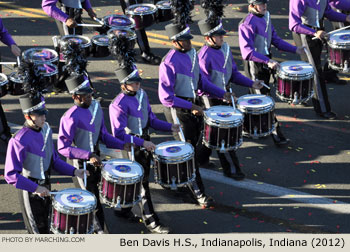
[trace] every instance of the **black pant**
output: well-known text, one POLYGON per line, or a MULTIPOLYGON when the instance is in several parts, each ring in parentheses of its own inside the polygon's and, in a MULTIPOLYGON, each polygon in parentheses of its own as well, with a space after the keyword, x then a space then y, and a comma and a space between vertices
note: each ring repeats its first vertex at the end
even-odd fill
POLYGON ((9 143, 8 142, 11 137, 11 133, 10 128, 8 125, 6 116, 3 109, 1 101, 0 102, 0 139, 4 141, 5 143, 9 143))
MULTIPOLYGON (((293 32, 293 38, 295 42, 296 46, 306 46, 310 51, 316 68, 319 81, 314 80, 313 85, 314 95, 312 98, 314 109, 316 113, 323 113, 330 112, 331 110, 330 104, 328 99, 328 95, 323 71, 321 61, 321 56, 323 47, 323 43, 320 39, 312 40, 313 36, 306 35, 301 35, 293 32)), ((306 55, 300 55, 301 60, 311 63, 306 55)))
MULTIPOLYGON (((227 174, 235 173, 242 170, 240 170, 239 161, 235 150, 232 150, 227 153, 221 153, 220 151, 216 151, 219 158, 224 173, 227 174), (232 167, 228 159, 231 159, 232 163, 232 167)), ((204 145, 202 139, 203 130, 202 132, 201 137, 197 147, 197 155, 196 159, 198 160, 199 164, 207 163, 208 162, 212 152, 212 150, 204 145)), ((222 100, 213 98, 208 98, 209 104, 211 108, 211 106, 224 105, 229 105, 222 100)), ((203 101, 202 107, 206 108, 203 101)))
MULTIPOLYGON (((68 34, 65 33, 64 28, 64 24, 60 21, 55 19, 56 24, 60 34, 62 36, 75 33, 75 35, 82 35, 83 33, 83 27, 79 26, 75 28, 68 28, 68 34)), ((65 12, 70 18, 74 18, 77 23, 82 23, 82 19, 81 14, 82 14, 82 10, 67 7, 63 7, 63 12, 65 12)), ((61 9, 62 8, 62 4, 59 2, 57 2, 57 7, 61 9)))
MULTIPOLYGON (((141 55, 143 53, 149 54, 150 52, 150 48, 148 38, 147 36, 144 28, 138 28, 137 30, 136 28, 137 42, 139 47, 141 51, 141 55)), ((125 14, 126 9, 131 5, 136 4, 143 3, 143 0, 120 0, 120 4, 123 10, 124 14, 125 14)))
MULTIPOLYGON (((195 150, 195 157, 197 156, 197 151, 198 145, 201 141, 201 138, 200 138, 203 126, 203 117, 194 116, 189 110, 180 109, 176 109, 176 113, 181 125, 183 129, 184 136, 187 142, 192 144, 195 150)), ((205 190, 204 189, 204 184, 203 184, 199 170, 199 165, 197 159, 195 158, 195 167, 196 171, 195 170, 196 177, 194 182, 188 185, 189 188, 194 195, 195 199, 203 195, 205 190)), ((173 119, 171 115, 170 108, 164 108, 164 112, 166 119, 169 123, 174 123, 173 119)), ((179 134, 173 133, 175 139, 180 141, 179 134)))
MULTIPOLYGON (((21 207, 23 217, 26 228, 29 234, 49 234, 50 223, 49 219, 51 208, 51 201, 50 197, 41 198, 37 195, 23 190, 19 190, 19 199, 21 207)), ((43 185, 50 190, 50 184, 43 185)))

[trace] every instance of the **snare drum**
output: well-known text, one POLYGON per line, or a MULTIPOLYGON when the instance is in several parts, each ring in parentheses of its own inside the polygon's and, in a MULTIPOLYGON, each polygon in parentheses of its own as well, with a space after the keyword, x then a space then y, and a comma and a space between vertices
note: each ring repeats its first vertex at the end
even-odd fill
POLYGON ((111 159, 105 163, 103 168, 101 172, 101 179, 100 198, 103 203, 107 205, 118 209, 123 208, 131 207, 138 203, 141 199, 141 185, 143 178, 143 174, 144 174, 142 166, 138 162, 133 162, 127 159, 111 159))
POLYGON ((111 28, 120 28, 133 29, 135 26, 135 21, 131 18, 125 15, 111 14, 112 15, 105 16, 103 19, 104 25, 111 28))
POLYGON ((57 64, 59 59, 58 57, 58 53, 54 50, 46 48, 32 48, 25 50, 22 54, 23 60, 28 63, 36 63, 34 64, 41 63, 52 63, 57 64))
POLYGON ((220 150, 222 152, 234 150, 241 146, 243 142, 242 130, 243 120, 243 115, 240 111, 236 110, 232 107, 228 106, 214 106, 205 111, 204 116, 204 124, 203 141, 206 146, 212 149, 220 150))
POLYGON ((154 168, 155 182, 165 187, 175 190, 179 187, 182 187, 194 181, 195 177, 194 149, 192 145, 186 142, 178 141, 168 141, 157 145, 153 155, 154 159, 154 168))
POLYGON ((93 57, 97 57, 98 58, 102 57, 106 57, 110 55, 110 53, 108 47, 109 43, 109 39, 107 35, 97 35, 93 37, 92 36, 91 42, 92 40, 92 50, 91 50, 93 57))
POLYGON ((341 72, 348 73, 350 72, 349 68, 350 66, 350 30, 343 30, 334 33, 330 35, 330 37, 328 41, 328 59, 329 65, 332 69, 337 70, 341 72))
POLYGON ((312 97, 313 93, 312 87, 314 79, 314 71, 312 65, 308 63, 301 61, 287 61, 282 63, 281 62, 281 67, 277 73, 278 87, 276 91, 276 96, 280 98, 283 101, 287 102, 291 102, 294 104, 299 104, 302 102, 306 102, 312 97))
POLYGON ((90 192, 79 188, 70 188, 59 191, 53 199, 52 206, 51 227, 51 231, 56 234, 90 234, 94 232, 93 223, 95 216, 95 210, 97 203, 96 197, 90 192))
POLYGON ((17 72, 13 72, 9 75, 8 80, 9 78, 9 86, 10 94, 13 95, 22 95, 25 93, 24 86, 29 80, 27 76, 19 73, 17 72))
POLYGON ((243 131, 244 135, 250 137, 255 138, 263 137, 271 134, 275 127, 274 110, 275 104, 274 100, 270 97, 265 95, 245 95, 238 98, 237 107, 244 115, 243 131))
POLYGON ((166 0, 164 1, 160 1, 156 4, 157 10, 158 8, 157 17, 157 21, 160 22, 164 22, 169 21, 174 18, 172 11, 172 7, 171 2, 170 0, 166 0))
POLYGON ((8 83, 9 83, 8 79, 6 75, 2 73, 0 73, 0 97, 2 97, 6 95, 8 91, 8 83))
POLYGON ((65 36, 60 37, 58 42, 60 54, 60 61, 64 61, 62 50, 63 47, 66 46, 69 41, 76 43, 74 44, 79 44, 81 48, 83 51, 82 56, 86 58, 90 55, 91 45, 91 41, 88 37, 77 35, 65 35, 65 36))
POLYGON ((128 47, 130 50, 134 49, 136 42, 136 36, 137 38, 135 31, 130 29, 125 28, 121 28, 113 27, 115 28, 111 28, 107 33, 107 35, 109 39, 113 39, 115 37, 123 36, 127 38, 128 38, 129 42, 128 47))
POLYGON ((151 4, 135 4, 130 6, 126 9, 126 13, 134 18, 136 30, 137 29, 145 28, 150 26, 155 22, 156 16, 157 8, 155 5, 151 4))
POLYGON ((47 85, 45 86, 53 85, 57 82, 58 78, 58 68, 56 65, 50 64, 37 64, 35 67, 35 75, 41 77, 43 83, 47 85))

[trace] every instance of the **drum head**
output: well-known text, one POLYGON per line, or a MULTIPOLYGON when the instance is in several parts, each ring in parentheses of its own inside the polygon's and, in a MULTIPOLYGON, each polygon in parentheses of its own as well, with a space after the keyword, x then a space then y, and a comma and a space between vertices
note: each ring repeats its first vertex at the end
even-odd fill
POLYGON ((133 40, 136 39, 136 35, 135 31, 131 30, 132 29, 122 28, 111 28, 107 33, 108 37, 111 38, 114 36, 119 37, 119 36, 123 36, 129 39, 129 40, 133 40))
POLYGON ((342 30, 344 31, 339 31, 332 34, 331 34, 329 39, 328 44, 331 48, 338 49, 350 49, 350 30, 342 30))
POLYGON ((8 83, 8 79, 6 75, 2 73, 0 73, 0 86, 6 85, 8 83))
POLYGON ((188 156, 192 156, 194 150, 192 145, 186 142, 178 141, 166 141, 168 142, 161 143, 157 145, 155 151, 154 150, 155 155, 156 155, 164 159, 170 159, 186 157, 188 156))
POLYGON ((104 171, 107 172, 110 177, 117 179, 121 178, 124 179, 130 179, 139 178, 144 175, 143 174, 143 169, 141 165, 136 162, 132 162, 131 160, 125 159, 113 159, 106 162, 103 168, 104 171))
POLYGON ((226 123, 236 122, 239 121, 239 122, 243 120, 243 116, 241 112, 237 110, 234 110, 234 108, 230 106, 214 106, 205 111, 205 118, 210 120, 215 121, 226 123))
POLYGON ((97 45, 104 46, 108 46, 109 42, 109 39, 107 35, 97 35, 93 37, 92 38, 92 42, 97 45))
POLYGON ((120 27, 129 28, 133 28, 135 27, 135 23, 134 20, 125 15, 121 15, 113 14, 111 15, 106 16, 103 18, 105 26, 114 27, 120 27))
POLYGON ((156 5, 158 9, 171 9, 172 7, 170 0, 166 0, 164 1, 159 1, 156 5))
POLYGON ((77 44, 80 44, 82 48, 89 47, 91 44, 91 42, 89 38, 84 36, 76 35, 66 35, 62 37, 61 36, 60 41, 59 39, 61 45, 67 43, 68 41, 72 41, 77 44))
POLYGON ((63 213, 72 214, 83 214, 91 212, 96 208, 97 201, 95 196, 91 192, 77 188, 70 188, 59 191, 59 193, 55 195, 53 205, 54 208, 63 213))
POLYGON ((279 71, 278 70, 278 75, 280 78, 287 79, 294 79, 301 80, 313 78, 314 72, 312 65, 308 63, 301 61, 287 61, 282 63, 281 62, 281 67, 279 71))
POLYGON ((257 95, 246 95, 239 97, 237 102, 238 106, 238 110, 239 108, 242 112, 249 111, 254 111, 271 110, 274 106, 274 102, 272 98, 268 96, 264 95, 260 95, 256 94, 257 95))
POLYGON ((138 16, 153 14, 157 11, 157 7, 155 5, 151 4, 136 4, 129 6, 126 11, 127 14, 138 16))
POLYGON ((37 64, 35 67, 35 73, 38 77, 39 75, 46 76, 52 76, 56 74, 58 74, 58 67, 55 65, 51 64, 47 63, 49 64, 37 64))
POLYGON ((9 76, 9 80, 13 81, 11 82, 20 83, 24 83, 29 80, 28 79, 25 75, 20 74, 17 72, 12 72, 9 76))
POLYGON ((28 62, 36 63, 47 62, 53 62, 58 60, 58 55, 56 51, 51 49, 45 48, 33 48, 25 50, 22 54, 23 58, 28 62))

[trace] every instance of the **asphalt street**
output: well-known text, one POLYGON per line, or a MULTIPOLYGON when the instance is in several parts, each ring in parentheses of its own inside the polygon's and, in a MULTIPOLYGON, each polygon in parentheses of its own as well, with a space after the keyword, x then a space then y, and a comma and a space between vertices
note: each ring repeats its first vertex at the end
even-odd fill
MULTIPOLYGON (((326 120, 316 115, 311 104, 292 106, 275 98, 275 87, 271 88, 276 104, 276 112, 284 133, 291 141, 286 147, 276 147, 270 137, 255 140, 247 138, 237 152, 242 169, 246 175, 246 180, 237 181, 224 177, 216 155, 210 158, 216 165, 216 169, 200 168, 206 187, 206 193, 215 199, 215 206, 210 209, 201 209, 186 190, 175 191, 165 190, 157 184, 151 183, 153 202, 162 222, 170 227, 173 233, 289 233, 350 233, 350 199, 349 195, 350 167, 350 128, 349 93, 350 75, 341 77, 348 81, 347 85, 327 84, 328 93, 332 108, 338 115, 338 120, 326 120)), ((0 15, 4 24, 22 50, 37 47, 54 48, 51 37, 58 34, 56 23, 41 10, 41 0, 26 1, 9 0, 0 2, 0 15)), ((1 141, 0 150, 0 234, 26 233, 17 196, 17 189, 7 184, 3 177, 6 147, 1 141)), ((105 99, 102 104, 105 115, 105 123, 110 131, 108 105, 121 90, 114 74, 118 64, 112 57, 100 58, 89 57, 88 71, 99 95, 105 99)), ((230 0, 225 10, 224 26, 229 32, 225 39, 231 47, 233 55, 239 70, 244 71, 238 43, 238 24, 247 13, 246 0, 230 0)), ((144 64, 138 55, 137 67, 141 70, 143 81, 142 86, 148 94, 153 110, 159 118, 164 119, 163 108, 158 99, 158 66, 144 64)), ((59 120, 63 114, 73 104, 70 95, 50 93, 46 95, 46 101, 49 112, 47 119, 54 133, 58 133, 59 120)), ((288 0, 271 1, 268 7, 272 16, 272 22, 279 36, 292 43, 291 33, 288 29, 288 0)), ((109 233, 126 233, 135 234, 148 232, 142 223, 131 223, 114 216, 112 208, 104 207, 109 233)), ((170 45, 164 30, 165 22, 153 25, 147 29, 152 52, 163 57, 168 52, 170 45)), ((14 131, 24 122, 17 96, 7 95, 1 98, 6 115, 14 131)), ((109 0, 90 0, 94 9, 99 17, 121 12, 119 1, 109 0)), ((194 22, 190 28, 194 36, 193 45, 198 49, 204 43, 196 23, 205 17, 198 0, 192 13, 194 22)), ((53 187, 58 190, 73 186, 71 178, 54 175, 52 179, 53 187)), ((299 60, 298 56, 273 49, 273 56, 278 61, 299 60)), ((162 132, 152 132, 152 141, 159 143, 173 139, 170 134, 162 132)), ((14 61, 15 59, 8 48, 1 44, 2 61, 14 61)), ((246 88, 235 85, 234 91, 238 97, 249 92, 246 88)), ((106 158, 119 156, 120 152, 113 150, 105 150, 104 154, 106 158)), ((93 29, 85 29, 83 34, 91 38, 97 34, 93 29)), ((2 72, 9 74, 14 70, 5 68, 2 72)), ((84 13, 87 22, 94 22, 84 13)), ((137 55, 139 50, 136 45, 137 55)))

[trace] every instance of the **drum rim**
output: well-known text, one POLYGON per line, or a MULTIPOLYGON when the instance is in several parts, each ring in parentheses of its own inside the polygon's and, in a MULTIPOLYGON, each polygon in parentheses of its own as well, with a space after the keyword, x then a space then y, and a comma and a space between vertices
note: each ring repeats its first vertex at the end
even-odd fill
POLYGON ((133 18, 126 15, 112 14, 105 16, 103 18, 104 25, 108 27, 123 27, 131 29, 135 27, 136 26, 135 21, 133 18), (108 19, 113 16, 114 17, 118 17, 127 19, 131 21, 131 24, 126 26, 123 26, 111 25, 108 23, 108 19))
POLYGON ((185 142, 176 140, 172 140, 170 141, 166 141, 156 145, 156 148, 153 153, 153 157, 158 161, 163 162, 161 161, 166 161, 166 163, 170 163, 171 164, 183 162, 188 161, 194 158, 194 148, 192 145, 192 144, 185 142), (168 143, 173 143, 171 142, 176 143, 184 143, 184 144, 189 146, 192 152, 188 153, 175 157, 167 157, 156 153, 158 147, 168 143))
POLYGON ((108 46, 109 44, 109 37, 107 35, 103 35, 99 34, 101 35, 96 35, 91 38, 91 40, 94 45, 103 46, 108 46), (97 38, 98 37, 107 37, 108 40, 106 44, 106 42, 101 42, 96 40, 97 38))
POLYGON ((27 76, 20 74, 17 72, 13 72, 9 74, 8 79, 13 82, 18 83, 25 83, 23 82, 28 81, 28 78, 26 78, 27 76), (24 76, 25 78, 21 80, 15 79, 13 78, 15 78, 14 75, 16 75, 17 73, 17 76, 24 76))
MULTIPOLYGON (((238 149, 243 143, 243 127, 242 130, 242 135, 239 139, 239 141, 235 146, 231 146, 228 148, 224 148, 225 151, 229 151, 238 149)), ((217 146, 211 145, 205 140, 205 136, 203 136, 203 143, 209 148, 216 150, 221 150, 221 146, 217 146)))
POLYGON ((2 73, 0 73, 0 77, 4 77, 4 80, 2 81, 0 81, 0 86, 6 85, 9 81, 9 80, 6 74, 2 73))
POLYGON ((76 207, 65 206, 63 205, 55 199, 61 194, 56 194, 52 201, 52 206, 55 210, 60 212, 61 213, 73 215, 78 215, 87 214, 92 212, 96 209, 97 205, 97 200, 94 194, 86 190, 81 189, 77 188, 68 188, 58 191, 61 192, 72 190, 77 190, 77 192, 82 191, 85 193, 90 194, 88 195, 93 196, 95 204, 89 206, 76 208, 76 207))
POLYGON ((140 16, 151 15, 156 13, 158 9, 156 5, 152 4, 147 3, 143 4, 138 4, 130 5, 125 11, 127 14, 135 16, 140 16), (140 7, 143 6, 147 6, 153 8, 152 10, 147 11, 143 13, 136 14, 135 15, 134 10, 130 10, 131 8, 135 8, 140 7))
POLYGON ((212 109, 220 107, 227 107, 234 108, 230 106, 220 105, 216 105, 218 106, 213 106, 208 109, 209 110, 204 111, 204 122, 211 126, 223 126, 219 128, 226 128, 224 127, 230 128, 234 128, 234 127, 242 125, 244 120, 244 114, 240 111, 237 109, 233 110, 234 114, 235 112, 234 116, 238 116, 237 117, 236 120, 230 121, 219 121, 221 120, 211 118, 208 114, 210 111, 210 109, 212 109))
POLYGON ((87 43, 85 44, 82 43, 80 44, 82 48, 86 48, 91 46, 91 39, 88 37, 80 35, 66 35, 62 36, 59 40, 59 44, 61 47, 64 42, 65 44, 67 40, 65 41, 62 40, 65 38, 77 38, 75 37, 86 39, 87 41, 87 43))
MULTIPOLYGON (((99 196, 102 203, 114 208, 117 206, 117 203, 114 203, 105 196, 102 192, 102 190, 99 190, 99 196)), ((120 204, 123 208, 131 207, 139 203, 142 199, 141 195, 137 195, 137 199, 131 203, 125 204, 120 204)))
POLYGON ((43 47, 32 47, 34 48, 30 48, 22 52, 22 56, 24 60, 29 61, 34 63, 49 62, 49 63, 56 62, 59 60, 59 56, 57 52, 54 50, 49 48, 43 47), (56 56, 51 59, 45 60, 37 60, 29 59, 29 58, 26 54, 26 52, 28 52, 36 50, 42 50, 44 49, 49 51, 54 55, 56 56))
POLYGON ((171 10, 172 8, 171 2, 168 0, 165 0, 157 2, 156 6, 158 9, 165 10, 171 10), (169 8, 165 6, 164 6, 160 4, 164 2, 166 2, 170 3, 170 8, 169 8))
POLYGON ((304 61, 297 61, 291 60, 293 61, 285 61, 281 63, 281 67, 280 68, 277 72, 277 76, 283 79, 287 79, 290 78, 294 80, 300 80, 311 79, 312 76, 314 76, 314 70, 312 67, 312 65, 304 61), (287 64, 292 62, 295 64, 303 65, 311 67, 312 71, 311 71, 304 73, 296 73, 292 74, 287 72, 283 70, 283 67, 287 64), (301 78, 298 78, 299 77, 301 78))
POLYGON ((111 174, 105 170, 104 166, 101 171, 101 176, 102 174, 101 181, 103 176, 106 180, 108 182, 118 183, 129 184, 134 184, 142 180, 144 176, 144 169, 142 166, 142 165, 135 161, 132 161, 128 159, 111 159, 106 162, 110 162, 110 160, 112 164, 114 162, 122 163, 123 162, 131 164, 135 164, 141 168, 141 172, 143 172, 138 176, 129 177, 125 178, 121 177, 111 174), (109 180, 106 179, 111 179, 109 180))
POLYGON ((242 113, 257 114, 262 114, 274 110, 275 106, 275 102, 273 98, 269 96, 265 95, 255 95, 256 96, 260 96, 269 98, 272 102, 272 104, 266 105, 262 107, 258 108, 254 108, 248 107, 244 105, 243 106, 239 104, 239 102, 240 98, 245 97, 252 96, 254 95, 249 94, 241 96, 240 96, 237 101, 237 107, 242 113))
POLYGON ((343 35, 349 35, 350 37, 350 30, 341 30, 343 31, 338 31, 331 35, 327 43, 332 49, 350 49, 350 40, 346 42, 336 41, 337 37, 343 35))
MULTIPOLYGON (((53 225, 55 224, 51 222, 50 226, 50 230, 55 234, 66 234, 66 233, 61 231, 53 225)), ((83 234, 92 234, 94 231, 94 225, 92 225, 94 224, 90 225, 89 230, 87 233, 80 233, 83 234)))
POLYGON ((115 27, 110 28, 107 32, 107 35, 110 39, 113 35, 110 34, 115 30, 124 31, 130 31, 133 35, 132 37, 128 37, 128 39, 129 41, 134 40, 136 40, 137 37, 136 32, 135 33, 132 29, 128 28, 118 28, 114 26, 115 27))

